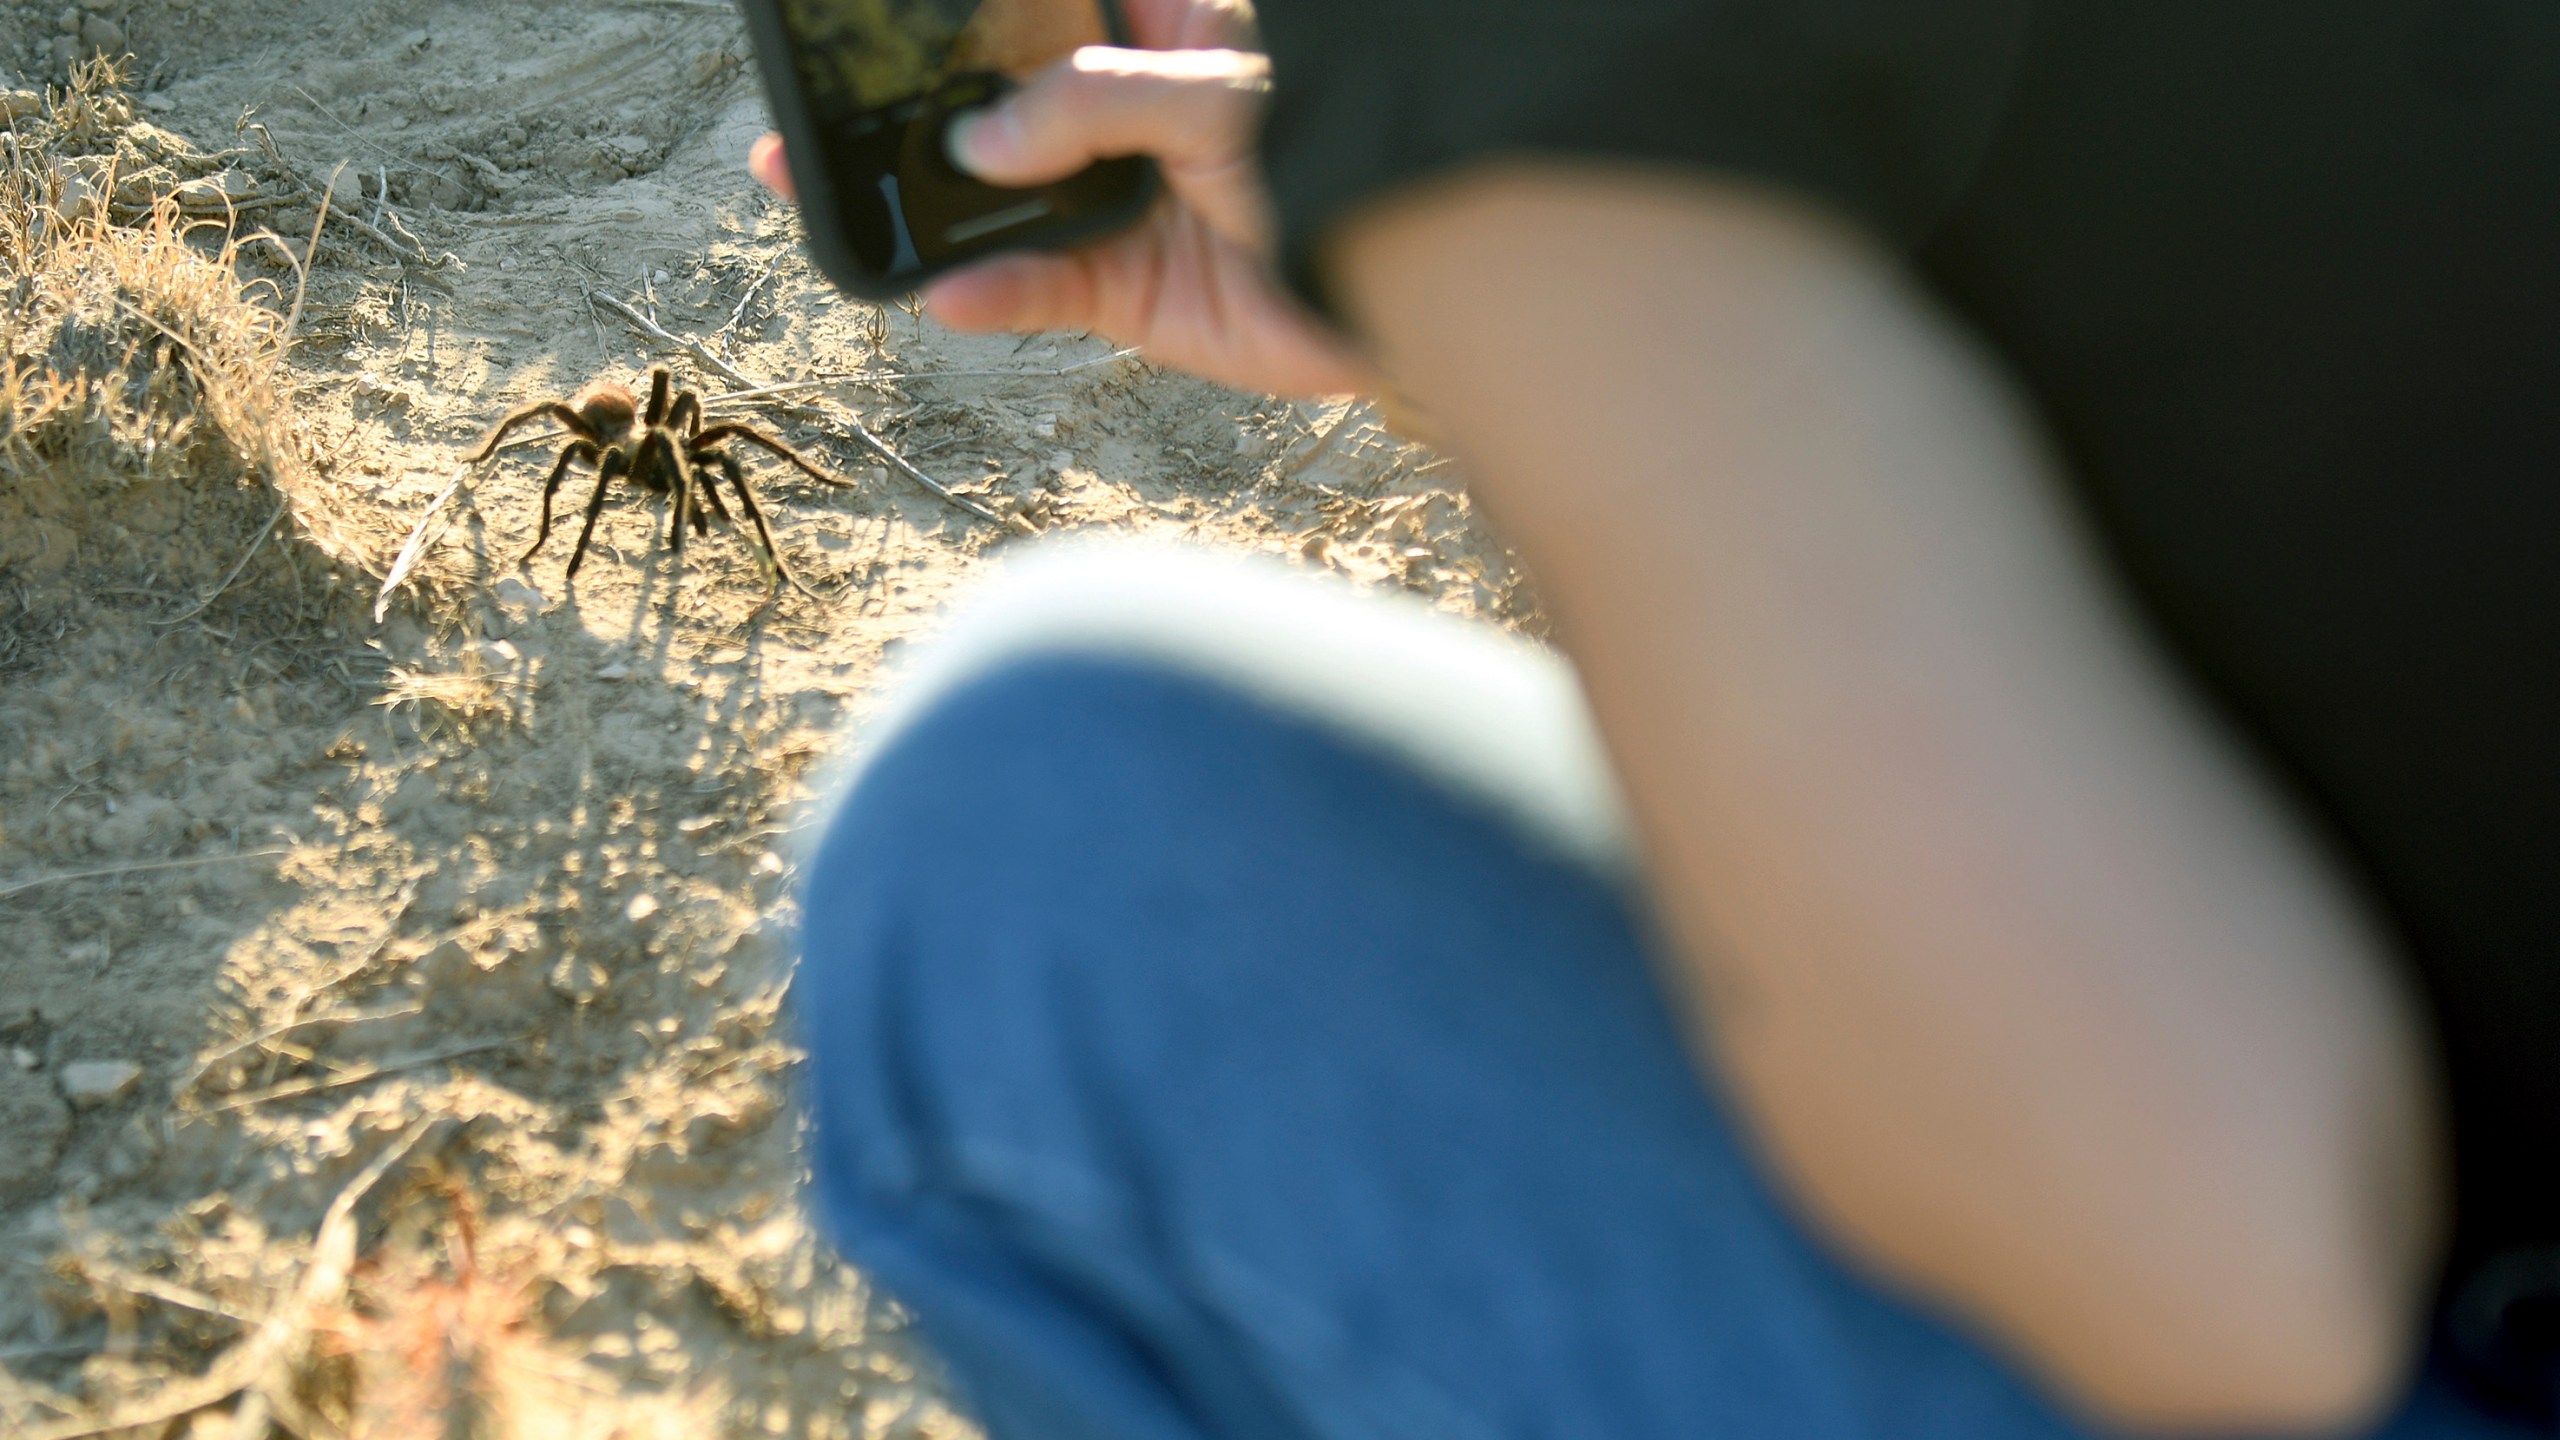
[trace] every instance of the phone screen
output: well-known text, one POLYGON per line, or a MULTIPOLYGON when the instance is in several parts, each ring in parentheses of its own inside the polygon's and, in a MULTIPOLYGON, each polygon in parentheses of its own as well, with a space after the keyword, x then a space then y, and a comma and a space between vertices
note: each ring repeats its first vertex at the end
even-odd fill
POLYGON ((1113 30, 1098 0, 780 0, 796 76, 824 151, 822 159, 844 240, 863 269, 883 281, 922 275, 1025 236, 1054 232, 1093 215, 1124 208, 1142 181, 1109 163, 1059 184, 1023 190, 994 188, 961 173, 945 158, 942 135, 952 115, 998 99, 1016 81, 1085 45, 1111 43, 1113 30))

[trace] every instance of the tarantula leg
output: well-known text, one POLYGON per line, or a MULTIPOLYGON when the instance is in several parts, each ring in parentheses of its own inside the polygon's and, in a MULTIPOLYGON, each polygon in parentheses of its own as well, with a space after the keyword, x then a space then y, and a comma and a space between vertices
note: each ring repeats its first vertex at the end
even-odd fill
MULTIPOLYGON (((700 533, 707 533, 707 525, 704 520, 704 508, 707 503, 709 514, 715 516, 726 526, 735 524, 727 508, 720 498, 718 486, 706 479, 697 488, 696 522, 700 533)), ((697 474, 701 473, 701 467, 715 464, 719 458, 717 451, 706 454, 688 453, 688 460, 697 467, 697 474)))
POLYGON ((768 450, 823 483, 844 488, 859 488, 855 483, 830 474, 787 444, 751 426, 738 423, 724 423, 704 430, 692 439, 691 446, 697 450, 730 439, 744 440, 768 450))
POLYGON ((650 397, 644 415, 644 424, 653 429, 661 425, 668 416, 671 385, 671 374, 665 366, 657 366, 652 368, 650 397))
POLYGON ((563 449, 545 481, 541 492, 539 525, 536 538, 518 562, 520 566, 527 564, 546 541, 553 524, 552 509, 555 495, 573 462, 579 459, 597 460, 602 452, 593 442, 577 438, 563 449))
POLYGON ((680 446, 674 443, 662 428, 653 428, 645 431, 631 452, 628 476, 633 486, 669 497, 670 509, 666 543, 681 562, 684 543, 683 527, 697 482, 680 446))
POLYGON ((700 507, 696 492, 707 485, 679 448, 668 447, 668 465, 673 472, 668 545, 680 568, 684 549, 686 524, 689 519, 695 520, 696 533, 703 533, 705 528, 699 522, 700 507))
POLYGON ((564 579, 574 579, 600 515, 609 486, 615 478, 626 475, 631 465, 627 452, 617 449, 605 454, 598 468, 597 482, 586 507, 584 521, 570 561, 564 574, 564 579))
POLYGON ((548 416, 561 424, 577 437, 591 443, 600 442, 603 438, 581 413, 564 402, 550 401, 522 407, 501 419, 466 463, 477 464, 489 458, 512 430, 530 421, 548 416))
POLYGON ((754 497, 742 467, 734 455, 719 453, 716 458, 754 528, 764 553, 770 560, 779 578, 812 599, 824 599, 800 579, 785 560, 772 536, 760 507, 754 497))
POLYGON ((703 404, 696 392, 685 390, 677 393, 670 406, 664 422, 668 427, 687 437, 688 444, 700 430, 703 414, 703 404))

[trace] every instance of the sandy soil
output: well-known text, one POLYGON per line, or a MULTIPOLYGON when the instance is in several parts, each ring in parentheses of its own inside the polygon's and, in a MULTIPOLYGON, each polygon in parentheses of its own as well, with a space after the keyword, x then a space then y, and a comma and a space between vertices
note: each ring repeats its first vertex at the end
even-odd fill
POLYGON ((1245 396, 1154 370, 1093 337, 969 338, 828 292, 799 252, 795 218, 743 176, 763 108, 734 15, 708 0, 51 0, 0 4, 0 77, 41 86, 91 44, 135 51, 134 112, 102 111, 88 149, 150 160, 291 242, 243 249, 236 268, 271 312, 287 308, 314 190, 346 165, 326 228, 275 404, 283 459, 153 479, 155 440, 126 438, 115 468, 0 484, 0 1432, 177 1434, 924 1435, 965 1432, 894 1307, 825 1254, 802 1207, 788 1022, 793 836, 812 772, 853 743, 885 658, 929 628, 936 605, 1027 531, 1136 530, 1269 550, 1474 613, 1531 623, 1526 596, 1443 462, 1384 433, 1368 407, 1245 396), (832 376, 787 398, 729 405, 858 483, 835 490, 756 463, 785 554, 824 598, 769 595, 753 551, 718 528, 674 566, 636 498, 610 505, 576 584, 563 583, 566 534, 520 570, 546 448, 527 444, 472 472, 460 456, 507 408, 664 363, 705 394, 832 376), (857 419, 977 510, 932 495, 854 440, 857 419), (411 536, 428 543, 378 624, 374 592, 411 536))

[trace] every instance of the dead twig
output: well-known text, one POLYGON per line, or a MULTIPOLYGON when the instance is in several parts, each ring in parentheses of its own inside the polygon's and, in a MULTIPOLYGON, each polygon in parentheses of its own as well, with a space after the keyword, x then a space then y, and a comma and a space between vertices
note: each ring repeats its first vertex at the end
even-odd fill
MULTIPOLYGON (((386 177, 374 221, 369 222, 347 210, 329 208, 324 197, 320 208, 321 220, 315 223, 315 237, 320 227, 331 221, 359 233, 401 257, 420 281, 450 292, 450 285, 433 271, 463 268, 460 259, 450 252, 433 256, 388 207, 386 177)), ((265 125, 245 123, 244 130, 254 135, 266 156, 309 195, 316 190, 284 156, 265 125)), ((387 176, 387 168, 378 167, 378 173, 387 176)), ((360 143, 371 144, 356 135, 360 143)), ((337 179, 333 173, 331 189, 337 179)))
POLYGON ((112 1289, 169 1306, 228 1320, 246 1327, 257 1323, 256 1317, 194 1289, 90 1258, 83 1258, 78 1263, 81 1274, 91 1285, 112 1289))
POLYGON ((320 239, 333 205, 335 187, 351 162, 342 159, 332 172, 322 192, 305 251, 296 267, 297 283, 294 297, 286 318, 282 334, 282 345, 289 348, 297 334, 305 302, 310 271, 317 262, 320 239))
POLYGON ((337 1075, 288 1083, 233 1098, 202 1113, 218 1114, 342 1088, 475 1054, 501 1049, 516 1043, 522 1037, 509 1037, 455 1046, 399 1057, 337 1075))
MULTIPOLYGON (((461 263, 454 254, 429 255, 424 244, 408 233, 396 214, 386 211, 383 217, 392 228, 389 232, 350 213, 341 210, 330 212, 329 219, 368 237, 406 259, 414 262, 419 271, 430 272, 447 268, 459 268, 461 263)), ((417 276, 421 281, 449 290, 449 286, 439 277, 421 273, 417 276)))
POLYGON ((92 1354, 95 1348, 92 1344, 76 1342, 58 1342, 49 1344, 32 1344, 0 1348, 0 1364, 32 1359, 70 1358, 92 1354))
MULTIPOLYGON (((945 486, 917 468, 854 415, 846 414, 833 417, 850 429, 856 439, 880 459, 923 488, 952 505, 982 519, 1036 536, 1038 528, 1019 516, 1005 516, 945 486)), ((684 351, 744 391, 760 389, 759 385, 699 342, 672 334, 631 306, 608 294, 593 294, 592 301, 607 307, 648 338, 684 351)))
POLYGON ((440 525, 449 504, 460 490, 468 473, 467 469, 458 471, 429 503, 398 553, 378 592, 373 610, 373 621, 378 625, 384 620, 393 596, 404 585, 419 562, 449 526, 449 521, 440 525))
POLYGON ((316 1314, 342 1303, 358 1252, 357 1207, 391 1170, 414 1153, 442 1145, 457 1123, 449 1119, 429 1119, 414 1124, 361 1171, 333 1200, 314 1236, 312 1256, 292 1294, 261 1322, 254 1336, 221 1355, 204 1376, 170 1385, 146 1400, 102 1416, 35 1428, 27 1440, 84 1440, 121 1431, 148 1432, 247 1391, 282 1391, 295 1347, 308 1343, 316 1314))
POLYGON ((782 252, 778 252, 764 263, 758 274, 745 289, 731 315, 713 335, 715 341, 721 340, 742 321, 756 296, 776 275, 782 252))
POLYGON ((271 1026, 219 1048, 203 1057, 171 1086, 172 1101, 184 1099, 201 1080, 217 1066, 245 1052, 262 1047, 304 1028, 325 1025, 349 1026, 407 1017, 423 1013, 423 1004, 412 1004, 381 1011, 305 1017, 271 1026))
POLYGON ((839 372, 706 397, 706 406, 791 395, 848 384, 883 385, 905 381, 974 378, 989 379, 1050 379, 1061 378, 1139 355, 1139 348, 1130 347, 1062 366, 1046 369, 960 369, 902 372, 839 372))
POLYGON ((49 885, 94 879, 114 878, 132 874, 196 867, 283 856, 291 852, 286 849, 271 849, 230 855, 122 865, 39 876, 0 887, 0 901, 49 885))
POLYGON ((386 160, 397 159, 406 167, 416 168, 447 179, 455 179, 451 172, 413 156, 405 156, 368 138, 341 118, 325 104, 298 85, 289 84, 286 86, 357 143, 373 151, 386 160))
POLYGON ((600 355, 608 365, 614 362, 615 357, 602 329, 600 319, 595 312, 594 296, 592 290, 582 285, 582 297, 585 303, 599 348, 600 355))
POLYGON ((665 345, 684 350, 734 384, 751 388, 754 383, 732 365, 698 342, 673 334, 632 306, 609 294, 590 292, 590 300, 611 310, 644 335, 665 345))
POLYGON ((217 586, 184 612, 172 618, 150 622, 164 628, 180 625, 201 614, 235 583, 289 508, 289 498, 280 495, 276 508, 258 529, 238 560, 217 586))

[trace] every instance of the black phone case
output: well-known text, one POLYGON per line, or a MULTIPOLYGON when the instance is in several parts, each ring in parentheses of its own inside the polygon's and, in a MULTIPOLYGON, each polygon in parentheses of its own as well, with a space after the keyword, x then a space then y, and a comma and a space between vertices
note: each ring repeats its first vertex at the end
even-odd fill
MULTIPOLYGON (((1139 161, 1144 173, 1128 203, 1068 219, 1027 226, 982 251, 892 278, 863 265, 848 239, 832 170, 820 159, 829 143, 816 124, 791 57, 794 42, 781 11, 782 0, 740 0, 773 118, 785 142, 787 159, 812 258, 829 281, 846 292, 871 300, 893 300, 913 292, 933 277, 1004 252, 1025 249, 1064 250, 1122 229, 1142 218, 1161 190, 1161 180, 1152 162, 1139 161)), ((1117 0, 1097 0, 1114 44, 1127 44, 1127 31, 1117 0)))

